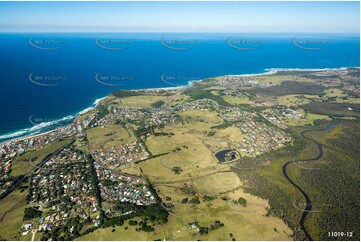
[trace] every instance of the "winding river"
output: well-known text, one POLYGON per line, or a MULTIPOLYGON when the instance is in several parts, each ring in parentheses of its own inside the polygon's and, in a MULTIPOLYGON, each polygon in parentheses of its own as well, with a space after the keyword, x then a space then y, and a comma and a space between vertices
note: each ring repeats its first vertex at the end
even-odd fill
POLYGON ((300 221, 300 225, 302 230, 305 234, 305 235, 309 240, 313 240, 304 225, 304 222, 308 214, 311 212, 312 208, 312 203, 309 197, 306 192, 291 179, 287 173, 287 168, 289 164, 300 161, 307 162, 315 161, 321 159, 323 155, 323 151, 322 144, 319 143, 305 136, 306 132, 323 131, 329 131, 333 129, 337 126, 338 123, 330 123, 326 128, 318 130, 303 130, 300 134, 302 137, 316 144, 318 149, 318 153, 316 157, 308 159, 298 160, 292 160, 285 163, 282 167, 282 171, 285 178, 300 192, 301 192, 306 202, 306 205, 303 211, 300 221))

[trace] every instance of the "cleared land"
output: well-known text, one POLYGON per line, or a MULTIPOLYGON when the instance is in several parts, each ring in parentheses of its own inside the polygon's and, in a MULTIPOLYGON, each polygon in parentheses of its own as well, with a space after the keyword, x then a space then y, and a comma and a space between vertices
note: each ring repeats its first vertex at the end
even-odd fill
MULTIPOLYGON (((311 163, 289 164, 287 174, 309 194, 312 200, 320 203, 333 202, 334 208, 322 207, 322 213, 309 214, 305 223, 307 229, 315 239, 325 239, 325 234, 335 228, 340 232, 346 229, 341 226, 347 224, 347 228, 357 228, 359 221, 353 214, 358 214, 359 180, 359 172, 354 168, 359 166, 359 124, 346 119, 359 119, 358 106, 359 98, 349 95, 344 91, 308 78, 288 71, 286 74, 250 77, 257 82, 256 86, 246 83, 243 77, 230 90, 234 91, 223 95, 225 88, 217 82, 218 78, 205 81, 186 90, 143 91, 134 95, 130 92, 118 93, 118 98, 113 95, 102 101, 103 108, 109 105, 113 107, 128 106, 131 113, 133 109, 145 109, 156 108, 151 112, 167 112, 159 107, 166 105, 180 104, 190 100, 211 99, 219 104, 213 108, 205 107, 194 102, 195 110, 177 113, 181 117, 177 124, 162 123, 162 118, 157 119, 159 125, 153 130, 148 130, 140 118, 128 121, 139 133, 144 131, 138 127, 144 128, 145 146, 155 157, 119 168, 121 172, 146 176, 162 201, 161 206, 169 211, 168 223, 163 224, 149 223, 155 230, 151 232, 136 231, 140 222, 145 221, 145 217, 141 216, 131 219, 138 222, 138 226, 130 225, 129 220, 125 221, 124 225, 98 229, 76 240, 250 240, 304 240, 305 238, 299 224, 302 213, 291 205, 293 201, 302 201, 303 197, 285 178, 282 173, 283 164, 293 159, 310 159, 319 153, 315 143, 300 136, 300 132, 306 129, 312 129, 316 132, 307 133, 310 137, 323 143, 323 158, 311 163), (250 113, 268 112, 282 119, 282 125, 278 126, 292 137, 291 145, 252 158, 243 156, 243 160, 233 164, 220 164, 213 154, 224 149, 236 149, 252 135, 244 133, 237 126, 246 118, 240 115, 238 120, 228 122, 220 117, 218 108, 239 108, 250 113), (280 113, 279 105, 288 106, 300 113, 302 117, 290 117, 280 113), (333 121, 341 121, 338 127, 329 132, 315 131, 333 121), (208 234, 201 234, 194 225, 197 221, 199 227, 209 227, 208 234), (210 229, 219 220, 224 226, 210 229), (246 201, 245 207, 236 202, 241 198, 246 201), (316 171, 303 168, 323 168, 316 171)), ((19 236, 25 204, 26 187, 24 193, 17 189, 1 201, 0 212, 4 226, 0 226, 0 238, 13 239, 31 239, 31 235, 19 236)), ((133 133, 120 125, 111 125, 93 128, 87 133, 90 149, 120 145, 137 141, 133 133)), ((28 152, 14 167, 12 174, 23 174, 26 170, 26 158, 36 158, 37 162, 41 160, 36 153, 28 152)), ((78 149, 88 152, 86 139, 75 142, 78 149)), ((267 126, 272 124, 263 119, 257 119, 267 126)), ((324 78, 325 84, 330 78, 324 78)), ((35 238, 39 239, 39 232, 35 238)), ((315 202, 314 207, 319 208, 315 202)))
POLYGON ((258 198, 249 194, 245 193, 240 188, 229 192, 229 184, 233 189, 236 184, 240 184, 239 178, 233 173, 220 173, 210 176, 208 176, 213 178, 199 178, 193 183, 179 183, 170 185, 155 185, 158 192, 164 202, 166 197, 171 198, 170 202, 175 206, 170 210, 169 221, 165 224, 159 225, 155 225, 155 231, 151 233, 139 232, 135 231, 134 226, 129 226, 127 222, 122 226, 117 226, 113 228, 100 229, 88 235, 79 238, 79 240, 99 239, 108 240, 152 240, 159 239, 182 240, 230 240, 234 238, 238 240, 260 240, 264 238, 271 240, 291 240, 292 231, 278 218, 271 216, 266 217, 268 204, 267 201, 258 198), (194 229, 191 228, 190 223, 198 222, 200 226, 209 226, 218 220, 224 223, 224 227, 211 231, 207 234, 201 235, 194 229), (208 190, 213 188, 223 195, 213 196, 212 201, 206 201, 202 198, 202 194, 196 190, 201 189, 208 193, 208 190), (190 199, 195 196, 200 196, 200 204, 182 203, 181 201, 185 198, 190 199), (233 204, 233 201, 241 197, 245 198, 249 204, 245 207, 233 204), (197 191, 193 196, 188 193, 193 189, 197 191), (183 188, 188 186, 188 190, 183 188), (233 180, 235 184, 231 184, 233 180))
POLYGON ((56 141, 49 144, 39 149, 31 151, 17 157, 14 161, 12 165, 12 169, 11 176, 17 176, 25 174, 29 172, 42 160, 48 155, 60 148, 70 141, 69 139, 65 139, 61 141, 56 141))
POLYGON ((23 221, 24 210, 27 205, 25 199, 28 190, 21 192, 20 190, 16 190, 7 196, 1 200, 0 207, 0 238, 8 240, 19 240, 21 236, 20 235, 20 228, 22 227, 23 221))
POLYGON ((137 140, 136 139, 136 138, 124 128, 123 128, 118 125, 110 125, 106 127, 96 127, 91 129, 87 134, 87 135, 89 142, 89 147, 90 149, 94 149, 106 147, 117 146, 122 145, 126 143, 131 143, 137 140))

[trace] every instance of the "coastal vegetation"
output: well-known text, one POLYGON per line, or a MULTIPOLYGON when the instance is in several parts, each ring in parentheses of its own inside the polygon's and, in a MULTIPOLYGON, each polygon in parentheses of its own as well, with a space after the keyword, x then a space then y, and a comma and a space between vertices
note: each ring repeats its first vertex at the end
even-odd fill
MULTIPOLYGON (((351 231, 356 231, 359 225, 358 219, 351 214, 358 214, 359 210, 358 200, 359 190, 357 189, 350 191, 346 187, 357 187, 359 175, 359 171, 353 167, 358 166, 359 138, 359 129, 356 122, 348 121, 342 121, 338 126, 331 131, 317 131, 325 125, 323 124, 319 127, 314 127, 315 131, 307 134, 316 141, 323 144, 323 150, 324 154, 321 160, 307 164, 291 165, 289 168, 291 177, 310 194, 313 202, 313 209, 318 212, 310 215, 306 218, 305 225, 313 239, 322 240, 326 240, 330 239, 327 231, 336 227, 343 229, 345 225, 351 231), (343 214, 347 213, 347 219, 343 214), (337 150, 333 146, 338 146, 337 150), (347 139, 345 135, 349 135, 347 139), (320 220, 325 221, 321 223, 320 220)), ((236 171, 243 181, 247 181, 247 186, 246 191, 269 200, 270 204, 269 214, 274 214, 283 219, 295 232, 295 239, 302 239, 304 235, 299 230, 299 222, 301 213, 292 205, 295 201, 303 201, 299 193, 282 179, 282 176, 278 176, 276 172, 282 164, 297 157, 299 159, 306 159, 316 155, 318 151, 315 148, 315 144, 310 141, 303 141, 301 142, 294 142, 294 149, 286 149, 252 159, 248 160, 249 163, 259 164, 266 160, 270 161, 271 165, 266 167, 258 164, 257 169, 246 172, 239 170, 236 171)), ((299 202, 301 209, 305 206, 305 202, 299 202)), ((300 132, 299 128, 296 132, 300 132)))
POLYGON ((359 188, 359 119, 358 98, 354 93, 355 83, 344 82, 343 86, 335 87, 334 83, 340 78, 337 74, 330 74, 330 79, 301 72, 280 73, 258 77, 228 76, 207 79, 184 89, 127 91, 121 90, 102 100, 96 109, 79 117, 72 135, 46 144, 37 149, 22 150, 4 165, 9 176, 0 181, 10 187, 4 193, 0 203, 0 239, 12 240, 31 239, 33 232, 36 239, 98 240, 303 240, 311 238, 315 240, 332 240, 328 233, 333 230, 352 232, 354 237, 343 239, 358 240, 359 188), (52 213, 51 219, 57 220, 57 209, 69 209, 72 218, 56 221, 62 226, 51 225, 49 231, 33 231, 31 226, 38 226, 48 212, 52 213), (51 196, 57 198, 44 210, 39 210, 41 203, 37 201, 51 196), (57 202, 60 197, 66 197, 61 206, 57 202), (304 210, 311 206, 312 213, 304 210))

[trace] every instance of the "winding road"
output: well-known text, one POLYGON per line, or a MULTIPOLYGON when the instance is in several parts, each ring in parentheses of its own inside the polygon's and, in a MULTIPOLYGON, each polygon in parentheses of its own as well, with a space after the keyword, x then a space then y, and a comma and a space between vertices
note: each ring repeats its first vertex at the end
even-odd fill
POLYGON ((306 132, 325 131, 329 131, 336 127, 338 123, 330 123, 326 128, 318 130, 303 130, 300 134, 302 137, 316 144, 318 149, 318 154, 316 157, 304 160, 292 160, 285 163, 282 167, 282 171, 285 178, 300 192, 301 192, 306 202, 306 205, 304 209, 300 220, 300 224, 301 228, 308 240, 312 241, 313 240, 304 225, 304 222, 308 214, 311 212, 312 208, 312 204, 311 200, 305 191, 292 180, 287 173, 287 168, 289 164, 300 161, 305 162, 317 161, 318 160, 322 158, 323 154, 322 144, 319 143, 305 136, 306 132))

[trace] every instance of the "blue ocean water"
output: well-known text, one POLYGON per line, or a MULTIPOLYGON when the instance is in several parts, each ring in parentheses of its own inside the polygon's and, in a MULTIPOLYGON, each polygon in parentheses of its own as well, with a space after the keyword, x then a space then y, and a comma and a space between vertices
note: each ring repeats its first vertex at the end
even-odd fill
POLYGON ((289 68, 310 69, 352 67, 360 67, 360 35, 346 34, 220 34, 129 33, 99 34, 91 33, 73 34, 69 33, 59 34, 28 33, 21 34, 0 34, 0 110, 0 141, 40 132, 68 123, 80 112, 94 105, 95 100, 108 95, 115 90, 122 89, 167 88, 186 84, 191 80, 198 80, 208 77, 231 74, 252 74, 265 72, 270 68, 289 68))

